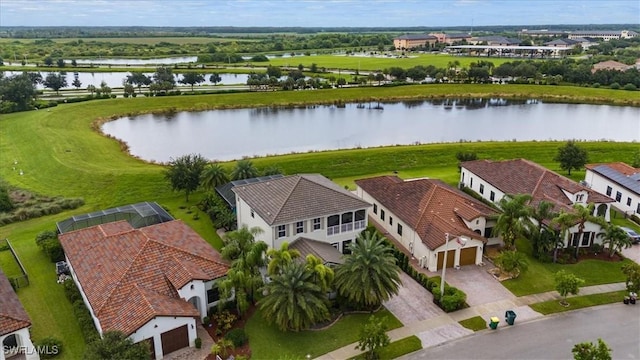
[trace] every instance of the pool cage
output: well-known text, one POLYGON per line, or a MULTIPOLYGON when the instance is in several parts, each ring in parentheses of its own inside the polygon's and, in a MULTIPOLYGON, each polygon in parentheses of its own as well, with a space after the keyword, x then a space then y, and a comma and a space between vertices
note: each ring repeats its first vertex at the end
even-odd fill
POLYGON ((132 204, 85 214, 77 215, 57 223, 57 229, 59 234, 116 221, 125 220, 134 228, 139 228, 164 222, 174 220, 172 216, 158 204, 154 202, 143 202, 132 204))

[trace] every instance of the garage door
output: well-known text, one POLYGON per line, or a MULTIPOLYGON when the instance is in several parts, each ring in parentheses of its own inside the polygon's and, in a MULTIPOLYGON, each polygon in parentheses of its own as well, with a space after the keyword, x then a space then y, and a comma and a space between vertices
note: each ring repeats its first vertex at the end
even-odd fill
POLYGON ((163 351, 163 355, 165 355, 175 351, 189 346, 189 341, 187 324, 183 326, 161 334, 162 347, 163 351))
MULTIPOLYGON (((447 254, 447 268, 450 268, 454 266, 455 252, 456 251, 448 251, 447 254)), ((444 256, 444 252, 439 252, 438 255, 438 263, 437 270, 443 269, 442 268, 442 267, 444 256)))
POLYGON ((471 247, 469 248, 465 248, 461 249, 460 254, 460 264, 461 266, 466 265, 475 265, 477 247, 471 247))

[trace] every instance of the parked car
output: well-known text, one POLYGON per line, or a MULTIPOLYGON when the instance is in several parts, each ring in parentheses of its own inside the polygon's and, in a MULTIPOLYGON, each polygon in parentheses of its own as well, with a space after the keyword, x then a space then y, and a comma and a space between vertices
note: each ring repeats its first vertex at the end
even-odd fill
POLYGON ((639 234, 635 231, 632 229, 625 227, 621 227, 622 230, 631 238, 633 243, 636 244, 640 243, 640 234, 639 234))

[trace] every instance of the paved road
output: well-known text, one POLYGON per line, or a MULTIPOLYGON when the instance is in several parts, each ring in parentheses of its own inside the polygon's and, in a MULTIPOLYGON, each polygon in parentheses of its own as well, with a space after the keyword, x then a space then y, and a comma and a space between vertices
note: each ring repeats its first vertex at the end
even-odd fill
POLYGON ((572 359, 571 350, 574 344, 587 341, 595 342, 600 337, 613 349, 613 359, 640 359, 640 305, 613 304, 575 311, 551 316, 531 322, 518 324, 517 319, 515 326, 508 327, 501 324, 498 330, 486 330, 468 337, 431 348, 421 350, 403 357, 400 359, 559 359, 572 359))

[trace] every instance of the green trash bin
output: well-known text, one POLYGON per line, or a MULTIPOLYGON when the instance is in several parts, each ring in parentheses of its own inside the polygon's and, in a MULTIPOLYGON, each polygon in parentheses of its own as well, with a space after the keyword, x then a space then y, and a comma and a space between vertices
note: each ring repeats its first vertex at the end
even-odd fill
POLYGON ((497 317, 492 317, 490 318, 490 322, 489 324, 490 328, 494 330, 497 329, 499 321, 499 318, 497 317))
POLYGON ((515 320, 516 318, 516 314, 514 311, 510 310, 507 310, 505 314, 505 320, 508 324, 509 325, 514 325, 515 320))

